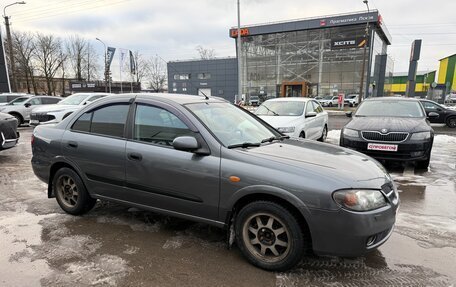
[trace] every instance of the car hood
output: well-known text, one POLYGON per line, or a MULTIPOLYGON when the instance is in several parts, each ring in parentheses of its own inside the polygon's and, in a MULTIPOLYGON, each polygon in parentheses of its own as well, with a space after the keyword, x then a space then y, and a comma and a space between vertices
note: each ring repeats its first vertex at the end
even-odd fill
POLYGON ((249 154, 280 163, 284 164, 284 167, 291 166, 296 167, 301 170, 302 174, 319 176, 324 178, 329 181, 336 181, 343 182, 348 186, 354 187, 363 186, 363 183, 374 180, 384 181, 388 176, 386 171, 382 165, 368 156, 355 151, 330 144, 316 142, 308 140, 289 139, 282 142, 278 142, 247 150, 249 154))
POLYGON ((295 126, 296 121, 300 119, 300 116, 258 116, 262 119, 275 128, 284 127, 288 127, 295 126))
POLYGON ((8 120, 14 118, 12 115, 5 113, 0 112, 0 121, 4 120, 8 120))
POLYGON ((81 107, 77 105, 62 105, 54 104, 52 105, 43 105, 32 110, 35 113, 49 112, 61 110, 76 109, 81 107))
POLYGON ((390 117, 353 117, 349 123, 345 125, 345 129, 346 128, 357 130, 368 131, 381 131, 382 129, 386 129, 390 132, 417 132, 428 131, 432 130, 428 122, 423 118, 408 118, 396 117, 398 118, 390 117))

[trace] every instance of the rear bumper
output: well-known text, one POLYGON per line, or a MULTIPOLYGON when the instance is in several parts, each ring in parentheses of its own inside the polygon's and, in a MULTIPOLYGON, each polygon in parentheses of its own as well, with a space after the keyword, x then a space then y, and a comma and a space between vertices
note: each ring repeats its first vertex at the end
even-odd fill
MULTIPOLYGON (((412 141, 408 140, 404 142, 400 143, 390 143, 393 144, 397 144, 399 149, 395 152, 391 151, 384 151, 368 150, 367 147, 370 142, 364 140, 360 138, 347 138, 345 137, 340 139, 340 145, 357 151, 363 153, 372 157, 378 160, 410 161, 419 161, 426 160, 429 158, 432 147, 433 139, 428 140, 424 141, 412 141)), ((380 143, 374 141, 371 143, 380 143)))

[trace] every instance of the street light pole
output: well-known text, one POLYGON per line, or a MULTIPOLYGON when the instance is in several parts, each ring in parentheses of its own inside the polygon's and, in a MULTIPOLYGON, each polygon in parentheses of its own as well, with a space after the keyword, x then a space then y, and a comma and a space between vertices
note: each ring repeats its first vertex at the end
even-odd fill
POLYGON ((95 39, 100 42, 104 45, 104 66, 105 84, 105 91, 107 94, 108 84, 108 73, 109 75, 107 64, 107 47, 106 45, 101 39, 97 38, 95 39))
POLYGON ((15 69, 15 65, 13 57, 14 57, 12 41, 10 29, 10 25, 9 20, 10 17, 6 16, 6 8, 17 4, 26 4, 26 2, 24 1, 19 1, 21 2, 16 2, 5 6, 3 10, 3 15, 5 22, 5 26, 7 34, 8 50, 9 59, 10 63, 11 71, 12 92, 17 92, 16 76, 15 69))
MULTIPOLYGON (((360 104, 363 98, 364 86, 365 63, 366 61, 366 48, 368 43, 369 25, 369 16, 370 15, 368 15, 366 25, 364 39, 365 43, 364 44, 363 52, 362 69, 361 77, 360 90, 360 94, 358 98, 358 105, 360 104)), ((368 13, 369 14, 370 10, 369 9, 368 0, 363 0, 363 3, 366 4, 368 13)))
POLYGON ((243 101, 242 100, 242 69, 241 48, 241 38, 240 17, 240 0, 237 0, 237 15, 238 21, 237 34, 237 45, 238 75, 238 99, 235 100, 243 101))

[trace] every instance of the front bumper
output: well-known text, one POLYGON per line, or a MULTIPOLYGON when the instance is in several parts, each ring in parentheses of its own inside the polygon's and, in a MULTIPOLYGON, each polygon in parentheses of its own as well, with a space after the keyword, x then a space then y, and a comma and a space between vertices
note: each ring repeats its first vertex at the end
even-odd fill
POLYGON ((433 138, 429 139, 430 140, 416 141, 406 140, 405 142, 397 143, 382 142, 372 141, 367 141, 361 138, 353 138, 343 137, 340 141, 340 145, 357 151, 363 153, 372 157, 378 160, 410 161, 416 161, 427 160, 430 155, 432 147, 433 138), (367 147, 369 143, 388 144, 393 144, 398 145, 397 151, 386 151, 368 150, 367 147))

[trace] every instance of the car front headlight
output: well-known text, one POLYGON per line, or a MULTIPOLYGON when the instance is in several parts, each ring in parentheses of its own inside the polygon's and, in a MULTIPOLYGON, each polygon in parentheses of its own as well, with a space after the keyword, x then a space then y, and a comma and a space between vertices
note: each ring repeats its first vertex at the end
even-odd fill
POLYGON ((359 137, 359 134, 357 130, 350 129, 346 128, 344 128, 343 131, 343 135, 349 137, 359 137))
POLYGON ((413 140, 425 140, 430 139, 431 135, 432 134, 428 131, 429 132, 423 132, 413 133, 410 139, 413 140))
POLYGON ((368 211, 380 208, 387 205, 384 195, 382 194, 380 190, 366 190, 360 189, 358 190, 343 190, 337 191, 333 193, 333 198, 337 204, 344 208, 355 211, 368 211))
POLYGON ((279 127, 277 130, 282 133, 293 133, 295 131, 295 127, 279 127))

